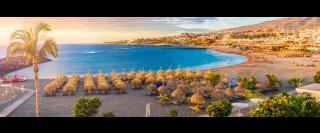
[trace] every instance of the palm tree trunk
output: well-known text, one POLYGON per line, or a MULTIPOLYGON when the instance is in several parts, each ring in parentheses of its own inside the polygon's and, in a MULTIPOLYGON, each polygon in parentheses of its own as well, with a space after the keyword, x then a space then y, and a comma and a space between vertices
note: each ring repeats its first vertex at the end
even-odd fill
POLYGON ((36 60, 34 60, 33 63, 34 79, 35 84, 36 96, 36 102, 35 100, 36 108, 35 106, 36 117, 40 117, 40 93, 39 86, 38 71, 39 71, 38 64, 36 60))

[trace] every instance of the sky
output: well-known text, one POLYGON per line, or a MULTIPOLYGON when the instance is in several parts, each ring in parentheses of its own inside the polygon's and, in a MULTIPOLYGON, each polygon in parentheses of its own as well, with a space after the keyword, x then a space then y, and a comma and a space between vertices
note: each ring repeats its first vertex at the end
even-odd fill
POLYGON ((271 20, 279 19, 279 17, 0 17, 0 45, 8 45, 10 42, 9 37, 12 32, 18 29, 22 29, 28 26, 32 26, 40 22, 48 23, 51 27, 52 31, 46 34, 47 37, 54 38, 57 44, 66 44, 99 43, 112 41, 136 39, 137 38, 147 38, 168 36, 188 32, 201 33, 214 31, 258 23, 271 20))

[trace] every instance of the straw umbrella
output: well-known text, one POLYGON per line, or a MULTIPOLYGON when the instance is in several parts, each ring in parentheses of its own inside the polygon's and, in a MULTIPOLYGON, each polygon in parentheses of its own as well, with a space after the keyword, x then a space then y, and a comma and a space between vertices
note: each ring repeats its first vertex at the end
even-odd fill
POLYGON ((143 76, 144 78, 146 75, 146 71, 145 73, 144 67, 141 71, 140 69, 139 75, 143 76))
POLYGON ((261 83, 256 83, 255 85, 255 89, 261 89, 265 86, 261 83))
POLYGON ((149 90, 157 92, 155 91, 157 91, 157 87, 153 84, 155 83, 150 83, 146 88, 149 90))
POLYGON ((183 90, 181 89, 177 89, 173 91, 171 95, 179 100, 180 101, 176 101, 178 102, 182 101, 185 97, 185 94, 183 90))
POLYGON ((147 79, 149 77, 155 77, 155 76, 152 70, 150 69, 148 73, 146 75, 147 79))
POLYGON ((141 80, 137 78, 136 77, 133 81, 132 79, 133 89, 140 89, 142 84, 141 80))
POLYGON ((192 73, 192 72, 189 66, 188 67, 185 72, 186 73, 192 73))
POLYGON ((168 88, 166 86, 162 85, 158 88, 158 92, 161 94, 166 94, 168 90, 168 88))
POLYGON ((180 67, 179 65, 175 72, 175 77, 179 79, 182 79, 183 77, 183 72, 181 68, 180 67))
POLYGON ((234 91, 230 88, 229 88, 225 90, 224 93, 226 96, 230 97, 234 96, 234 91))
POLYGON ((166 76, 171 75, 175 74, 174 73, 174 72, 170 67, 169 65, 169 68, 166 72, 166 76))
POLYGON ((157 76, 156 81, 159 82, 164 82, 165 81, 165 77, 163 76, 157 76))
POLYGON ((201 95, 199 91, 196 92, 196 93, 192 95, 190 100, 192 101, 190 102, 196 105, 194 110, 197 112, 200 111, 201 105, 205 104, 205 98, 201 95))
POLYGON ((148 78, 147 76, 146 83, 148 84, 152 83, 156 80, 155 77, 151 76, 149 76, 148 78))
POLYGON ((166 86, 169 90, 173 90, 176 86, 176 84, 171 80, 169 80, 166 85, 166 86))
POLYGON ((124 69, 119 75, 119 76, 122 81, 126 81, 127 79, 127 74, 124 69))
POLYGON ((186 79, 191 79, 195 78, 195 75, 190 71, 191 72, 186 72, 186 79))
POLYGON ((211 92, 210 96, 212 99, 219 100, 222 98, 223 98, 224 94, 225 93, 221 90, 216 90, 212 92, 211 92))
POLYGON ((238 93, 242 93, 243 91, 242 87, 240 86, 236 86, 234 89, 235 92, 238 93))
POLYGON ((157 76, 164 76, 164 70, 163 72, 161 65, 159 69, 157 72, 157 76))
POLYGON ((135 78, 136 74, 134 70, 131 70, 127 76, 129 80, 133 80, 135 78))
POLYGON ((120 92, 120 94, 126 92, 123 90, 125 90, 127 86, 126 85, 123 81, 120 81, 115 84, 115 87, 117 90, 118 95, 120 92))
POLYGON ((196 70, 195 77, 198 79, 200 79, 203 75, 202 71, 200 70, 196 70))

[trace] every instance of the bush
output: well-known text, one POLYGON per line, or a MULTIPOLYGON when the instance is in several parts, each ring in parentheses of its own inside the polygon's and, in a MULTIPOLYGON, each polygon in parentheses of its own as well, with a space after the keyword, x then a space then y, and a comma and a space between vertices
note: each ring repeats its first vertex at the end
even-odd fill
POLYGON ((178 111, 174 109, 170 109, 172 110, 169 110, 169 113, 171 117, 177 117, 178 115, 178 111))
POLYGON ((220 77, 222 77, 218 74, 214 73, 210 73, 208 74, 207 74, 205 78, 206 78, 206 80, 210 81, 210 82, 213 86, 218 85, 216 84, 220 81, 220 77))
POLYGON ((102 102, 99 98, 95 97, 90 97, 92 98, 82 98, 77 101, 78 102, 74 104, 72 108, 72 113, 74 117, 91 117, 96 115, 97 114, 100 107, 102 103, 102 102))
POLYGON ((106 112, 104 112, 103 115, 103 117, 115 117, 114 113, 110 111, 106 112))
POLYGON ((313 77, 313 82, 316 83, 320 83, 320 71, 317 71, 315 75, 313 77))
POLYGON ((224 117, 228 116, 231 112, 232 110, 232 106, 230 102, 231 101, 223 100, 219 100, 221 101, 212 102, 211 105, 210 105, 206 108, 206 112, 207 112, 209 116, 216 117, 224 117))
POLYGON ((320 103, 316 101, 317 100, 313 97, 309 97, 300 95, 297 96, 293 95, 289 95, 285 93, 281 93, 281 94, 270 98, 269 100, 262 102, 258 104, 258 110, 256 109, 252 109, 248 112, 247 116, 254 117, 313 117, 320 116, 320 103))
POLYGON ((256 92, 252 92, 252 91, 248 89, 244 89, 243 94, 243 95, 246 99, 257 98, 264 98, 264 95, 261 93, 256 92))
POLYGON ((164 103, 164 104, 168 103, 170 99, 169 98, 166 94, 160 94, 160 98, 159 96, 160 100, 160 103, 164 103))
POLYGON ((305 81, 305 79, 298 78, 294 77, 295 78, 291 78, 288 82, 288 84, 293 85, 294 85, 295 88, 299 87, 299 85, 303 84, 305 81))
POLYGON ((256 86, 257 81, 255 77, 240 77, 237 79, 239 83, 240 82, 242 81, 244 83, 244 87, 250 89, 255 89, 255 84, 256 86))
POLYGON ((282 84, 280 80, 274 75, 266 75, 267 79, 267 87, 273 89, 280 88, 278 87, 282 88, 282 84))

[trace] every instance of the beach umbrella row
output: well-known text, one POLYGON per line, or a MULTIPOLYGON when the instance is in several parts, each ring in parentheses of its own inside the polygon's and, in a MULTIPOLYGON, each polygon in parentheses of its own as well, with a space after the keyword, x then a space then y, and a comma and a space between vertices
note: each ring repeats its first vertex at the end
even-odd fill
POLYGON ((97 88, 96 87, 93 77, 93 74, 91 73, 86 73, 88 74, 84 75, 84 89, 88 94, 92 94, 90 93, 97 88))
POLYGON ((67 76, 65 75, 59 75, 59 76, 45 86, 44 89, 47 95, 51 96, 56 92, 57 92, 59 88, 61 88, 67 79, 67 76))
POLYGON ((110 86, 107 82, 105 74, 103 72, 99 72, 97 75, 97 89, 103 93, 106 93, 110 88, 110 86))
POLYGON ((78 85, 78 84, 80 77, 78 74, 72 74, 69 80, 65 86, 64 85, 63 90, 64 94, 70 94, 68 95, 73 94, 74 94, 77 89, 78 85))

